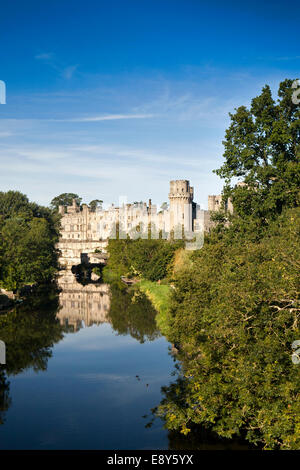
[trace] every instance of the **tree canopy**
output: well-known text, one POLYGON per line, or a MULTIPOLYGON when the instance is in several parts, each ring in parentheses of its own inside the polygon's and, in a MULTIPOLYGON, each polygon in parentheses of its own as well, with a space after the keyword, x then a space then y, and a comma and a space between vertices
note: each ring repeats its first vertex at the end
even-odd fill
POLYGON ((299 203, 300 108, 291 103, 292 79, 280 83, 277 104, 272 98, 270 88, 265 86, 260 95, 252 100, 251 108, 239 107, 233 115, 224 142, 224 163, 216 173, 226 180, 224 196, 232 198, 234 212, 229 221, 225 211, 218 219, 216 226, 206 238, 202 249, 193 252, 189 264, 175 271, 175 286, 169 314, 169 340, 179 346, 182 371, 177 381, 164 389, 164 397, 157 413, 164 418, 169 429, 179 429, 186 435, 195 424, 209 428, 223 437, 244 436, 252 443, 261 445, 268 449, 300 449, 300 381, 299 366, 292 361, 292 342, 300 338, 299 325, 300 212, 299 203), (236 178, 243 179, 244 185, 235 186, 236 178))
POLYGON ((270 87, 266 85, 259 96, 252 99, 250 110, 244 106, 237 108, 234 113, 230 113, 231 123, 225 134, 224 147, 224 163, 216 172, 226 183, 224 193, 227 197, 232 197, 236 214, 244 218, 254 217, 262 223, 280 213, 285 206, 292 207, 299 203, 300 171, 300 107, 292 102, 292 86, 293 80, 287 79, 279 85, 277 102, 273 99, 270 87), (237 178, 242 180, 245 184, 241 186, 234 185, 237 178))
POLYGON ((12 290, 17 290, 27 284, 31 284, 39 282, 44 282, 52 278, 57 268, 57 253, 55 248, 55 244, 58 238, 58 229, 59 223, 57 215, 53 214, 51 210, 34 203, 29 202, 28 198, 20 192, 10 191, 0 194, 0 286, 12 290))
POLYGON ((102 206, 103 200, 95 199, 96 200, 92 200, 89 204, 89 208, 90 206, 91 211, 95 212, 97 208, 101 208, 102 206))
POLYGON ((73 199, 75 199, 77 204, 79 205, 81 203, 82 199, 77 194, 73 193, 64 193, 53 198, 50 204, 50 207, 55 210, 58 210, 59 205, 64 206, 71 206, 73 202, 73 199))

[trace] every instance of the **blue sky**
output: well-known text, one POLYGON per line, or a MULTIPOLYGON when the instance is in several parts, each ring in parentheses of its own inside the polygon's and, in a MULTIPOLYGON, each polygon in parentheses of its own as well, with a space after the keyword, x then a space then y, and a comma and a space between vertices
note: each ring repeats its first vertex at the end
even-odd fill
POLYGON ((241 105, 247 105, 267 82, 275 92, 279 82, 285 78, 299 78, 300 62, 299 29, 300 5, 290 1, 245 1, 155 0, 65 1, 18 0, 1 4, 0 33, 0 79, 5 81, 7 88, 7 103, 0 106, 0 190, 17 189, 27 194, 30 199, 47 205, 53 197, 63 192, 77 192, 87 202, 98 197, 108 203, 117 202, 120 196, 127 196, 129 201, 151 199, 158 203, 167 200, 169 179, 189 179, 195 190, 195 199, 206 208, 207 195, 221 192, 222 181, 211 171, 222 164, 222 141, 229 122, 228 113, 241 105))

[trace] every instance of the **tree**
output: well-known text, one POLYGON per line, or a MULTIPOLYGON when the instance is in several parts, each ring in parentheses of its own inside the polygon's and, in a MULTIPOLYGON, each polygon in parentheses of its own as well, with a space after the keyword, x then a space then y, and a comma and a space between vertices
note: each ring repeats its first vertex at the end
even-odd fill
POLYGON ((183 241, 180 240, 171 242, 172 241, 161 240, 141 239, 133 240, 128 238, 119 240, 109 240, 108 249, 109 254, 108 269, 112 270, 120 275, 138 275, 148 280, 155 281, 165 278, 168 274, 174 259, 175 251, 183 246, 183 241))
POLYGON ((235 213, 243 217, 253 217, 265 222, 280 213, 285 206, 292 207, 299 202, 300 170, 300 107, 292 102, 292 81, 288 79, 279 84, 277 104, 273 99, 270 88, 267 84, 262 90, 261 94, 252 100, 250 110, 243 106, 237 108, 235 113, 230 114, 231 123, 226 132, 224 144, 225 150, 224 155, 225 161, 221 168, 215 171, 219 176, 225 179, 224 197, 232 197, 235 213), (246 185, 240 186, 231 185, 236 178, 242 179, 246 185))
POLYGON ((96 200, 92 200, 89 204, 90 210, 93 212, 95 212, 97 208, 101 208, 102 210, 102 206, 103 202, 102 200, 94 199, 96 200))
POLYGON ((45 282, 52 278, 57 268, 57 252, 55 246, 58 239, 58 219, 57 214, 53 214, 51 210, 35 203, 29 202, 27 197, 21 193, 13 191, 5 193, 0 193, 0 285, 10 290, 19 290, 23 285, 41 282, 45 282))
POLYGON ((186 435, 195 424, 209 428, 223 437, 244 436, 252 443, 262 445, 267 449, 299 449, 300 443, 299 367, 291 361, 292 343, 299 338, 300 210, 299 205, 300 107, 294 105, 291 98, 293 80, 286 80, 279 85, 277 104, 273 100, 269 86, 264 87, 261 94, 252 100, 251 108, 239 107, 231 117, 231 124, 226 132, 224 162, 216 173, 225 179, 224 199, 231 196, 234 208, 233 216, 227 217, 226 212, 220 214, 215 228, 206 236, 203 248, 192 253, 190 263, 175 272, 175 288, 168 317, 168 340, 179 345, 182 373, 176 383, 164 389, 165 396, 157 413, 164 418, 169 429, 179 429, 186 435), (244 180, 244 185, 234 185, 237 178, 244 180))
POLYGON ((59 205, 66 206, 71 206, 73 202, 73 199, 75 199, 77 204, 79 205, 81 203, 82 199, 77 194, 71 193, 64 193, 52 199, 50 206, 53 210, 58 210, 59 205))
POLYGON ((27 196, 18 191, 9 191, 7 192, 0 192, 0 216, 3 220, 8 217, 12 217, 17 214, 24 213, 31 213, 30 209, 30 205, 27 196))
POLYGON ((55 273, 57 267, 56 252, 53 246, 53 242, 47 221, 44 219, 33 218, 29 223, 20 217, 16 217, 8 220, 3 226, 1 231, 2 239, 1 246, 4 253, 1 269, 2 285, 6 288, 12 290, 16 290, 26 284, 30 284, 47 281, 52 279, 55 273))
POLYGON ((291 359, 293 341, 299 338, 299 315, 300 311, 299 292, 300 245, 299 241, 300 209, 287 209, 271 224, 259 242, 241 239, 232 240, 229 230, 221 236, 216 232, 200 251, 193 253, 192 267, 182 269, 175 277, 175 289, 170 311, 169 341, 181 346, 179 358, 182 364, 182 374, 176 383, 164 389, 165 397, 159 408, 159 415, 165 418, 168 429, 181 429, 185 434, 195 423, 208 428, 224 437, 245 436, 250 442, 262 445, 268 449, 300 449, 300 411, 299 390, 300 384, 299 365, 294 365, 291 359))

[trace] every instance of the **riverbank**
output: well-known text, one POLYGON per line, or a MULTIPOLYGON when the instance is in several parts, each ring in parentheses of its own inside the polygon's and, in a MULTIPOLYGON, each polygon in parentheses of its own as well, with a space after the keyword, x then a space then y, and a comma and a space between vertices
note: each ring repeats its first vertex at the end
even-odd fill
POLYGON ((137 286, 142 292, 146 294, 149 299, 156 310, 157 314, 155 319, 158 327, 161 332, 164 336, 168 337, 170 327, 169 326, 169 313, 170 299, 172 288, 169 284, 158 284, 158 283, 142 279, 137 285, 137 286))

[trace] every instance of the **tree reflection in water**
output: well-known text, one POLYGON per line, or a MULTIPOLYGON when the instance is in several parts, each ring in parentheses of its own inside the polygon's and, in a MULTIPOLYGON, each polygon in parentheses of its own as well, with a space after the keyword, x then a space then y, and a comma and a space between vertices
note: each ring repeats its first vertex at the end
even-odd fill
MULTIPOLYGON (((4 423, 5 419, 5 413, 8 409, 11 403, 11 399, 9 395, 9 383, 7 380, 5 372, 2 370, 0 370, 0 425, 4 423)), ((3 366, 0 366, 1 367, 3 368, 3 366)))
MULTIPOLYGON (((9 377, 21 373, 27 369, 31 368, 35 371, 46 371, 53 346, 61 340, 66 332, 76 333, 80 328, 103 323, 110 323, 114 331, 119 335, 130 335, 141 344, 147 341, 153 341, 161 336, 155 321, 156 312, 147 297, 135 288, 127 288, 122 285, 93 284, 84 286, 76 282, 69 272, 64 274, 59 281, 60 292, 55 286, 46 290, 41 289, 32 297, 9 313, 0 315, 0 337, 6 344, 6 356, 7 364, 0 367, 0 424, 5 423, 5 415, 11 404, 9 389, 9 377)), ((227 441, 221 440, 207 430, 192 429, 187 436, 177 431, 169 430, 169 449, 236 448, 246 448, 233 440, 227 441)), ((162 388, 163 402, 171 404, 174 400, 177 405, 184 407, 184 380, 180 379, 180 365, 174 357, 175 367, 179 373, 177 381, 167 387, 162 388)), ((150 428, 151 422, 147 424, 147 418, 145 425, 150 428)))
POLYGON ((11 403, 11 399, 9 396, 9 384, 8 377, 11 375, 16 375, 31 367, 36 372, 47 369, 47 364, 49 359, 52 355, 52 346, 63 338, 63 329, 56 317, 56 313, 58 308, 58 292, 56 286, 51 286, 51 288, 43 289, 39 289, 31 298, 8 313, 0 315, 0 339, 6 343, 6 364, 1 366, 0 375, 0 424, 4 424, 5 414, 11 403))
POLYGON ((130 335, 141 343, 148 341, 152 341, 161 336, 155 321, 156 312, 146 295, 134 288, 127 289, 126 287, 120 288, 119 286, 111 285, 111 304, 109 314, 109 319, 114 330, 121 335, 130 335))
POLYGON ((9 376, 18 374, 30 368, 37 372, 47 370, 48 361, 52 354, 52 347, 63 338, 65 332, 75 332, 83 326, 89 326, 106 322, 110 323, 115 331, 121 335, 129 334, 139 342, 152 341, 160 336, 155 321, 156 312, 145 295, 132 289, 128 290, 122 286, 99 284, 92 283, 84 286, 77 282, 73 274, 66 271, 58 280, 59 291, 54 285, 47 289, 41 288, 25 302, 9 312, 0 316, 0 339, 6 343, 6 365, 0 366, 0 424, 4 423, 4 416, 11 403, 9 395, 9 376))
POLYGON ((130 335, 135 339, 141 343, 154 340, 161 336, 155 321, 156 312, 148 298, 136 288, 128 288, 121 283, 108 284, 91 282, 83 284, 77 281, 71 271, 67 271, 57 280, 61 291, 59 295, 60 309, 57 315, 62 325, 66 327, 69 332, 76 332, 79 328, 106 323, 110 323, 113 329, 120 335, 130 335))

